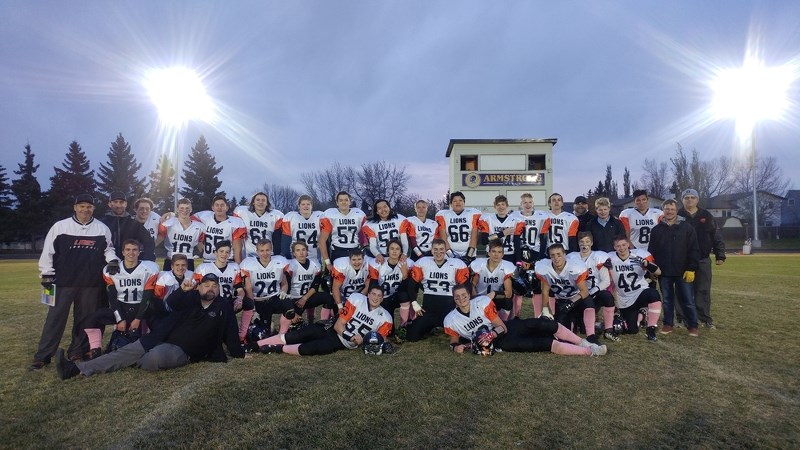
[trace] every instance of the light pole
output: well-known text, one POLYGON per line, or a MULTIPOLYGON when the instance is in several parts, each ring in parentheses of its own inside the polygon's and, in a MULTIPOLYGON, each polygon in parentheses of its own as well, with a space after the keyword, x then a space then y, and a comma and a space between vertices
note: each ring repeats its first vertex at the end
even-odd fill
POLYGON ((717 118, 731 118, 735 120, 737 132, 741 142, 749 138, 752 167, 753 215, 754 233, 752 243, 753 248, 762 247, 758 236, 757 161, 756 157, 755 126, 761 120, 779 120, 789 103, 787 92, 791 84, 797 77, 797 69, 790 65, 766 67, 763 62, 754 55, 748 54, 742 67, 718 70, 711 84, 715 94, 711 110, 717 118))
POLYGON ((199 120, 208 122, 213 120, 215 108, 213 102, 206 92, 200 76, 192 70, 185 67, 178 66, 151 70, 146 73, 143 83, 151 99, 158 110, 162 128, 167 137, 164 141, 172 145, 173 149, 175 195, 174 202, 174 212, 177 208, 180 173, 180 141, 184 131, 190 121, 199 120))

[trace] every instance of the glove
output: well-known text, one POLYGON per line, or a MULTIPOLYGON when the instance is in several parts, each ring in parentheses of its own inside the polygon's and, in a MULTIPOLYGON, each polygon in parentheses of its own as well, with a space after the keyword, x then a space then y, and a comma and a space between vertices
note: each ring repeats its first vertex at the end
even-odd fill
POLYGON ((49 289, 54 285, 55 281, 55 276, 53 275, 43 275, 41 278, 41 284, 45 289, 49 289))
POLYGON ((288 297, 288 293, 284 291, 281 291, 278 295, 279 299, 283 300, 287 298, 288 297))
POLYGON ((695 272, 693 271, 685 271, 683 274, 683 280, 688 283, 693 283, 695 278, 695 272))
POLYGON ((632 255, 630 258, 631 262, 634 262, 632 263, 637 264, 643 267, 645 267, 646 260, 641 257, 636 255, 632 255))
POLYGON ((115 275, 119 273, 120 271, 120 265, 118 260, 113 260, 107 264, 107 273, 110 275, 115 275))
POLYGON ((603 264, 604 267, 608 269, 612 269, 613 267, 613 265, 609 257, 603 264))
POLYGON ((549 307, 545 307, 547 306, 543 307, 541 316, 539 317, 541 318, 549 320, 554 320, 554 318, 552 314, 550 312, 549 307))
POLYGON ((419 303, 416 300, 412 302, 412 306, 415 312, 415 313, 419 314, 423 309, 419 303))
POLYGON ((558 312, 560 316, 568 314, 575 307, 576 303, 569 300, 558 300, 557 305, 558 312))
POLYGON ((493 341, 495 337, 493 333, 491 332, 483 332, 485 333, 481 333, 478 337, 478 342, 480 345, 485 347, 489 345, 493 341))

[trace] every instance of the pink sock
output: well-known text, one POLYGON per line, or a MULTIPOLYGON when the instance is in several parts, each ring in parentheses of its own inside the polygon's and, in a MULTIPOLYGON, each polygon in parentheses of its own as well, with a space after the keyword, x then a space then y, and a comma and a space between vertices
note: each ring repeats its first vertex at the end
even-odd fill
POLYGON ((247 335, 247 331, 250 325, 252 318, 254 314, 254 310, 244 310, 242 313, 241 323, 239 329, 239 336, 241 340, 247 335))
POLYGON ((291 324, 291 320, 288 319, 281 315, 279 321, 279 332, 280 334, 284 334, 289 331, 288 330, 291 324))
POLYGON ((401 303, 400 308, 400 312, 401 326, 406 326, 409 318, 410 312, 410 302, 404 302, 406 303, 401 303))
POLYGON ((102 333, 101 329, 92 328, 83 329, 88 338, 90 349, 98 349, 102 347, 102 333))
POLYGON ((258 341, 257 343, 259 347, 266 345, 281 345, 286 344, 284 334, 278 334, 258 341))
POLYGON ((613 307, 601 307, 604 323, 604 328, 606 329, 613 328, 613 324, 615 308, 613 307))
POLYGON ((283 348, 283 353, 293 355, 300 356, 299 349, 299 348, 301 344, 294 344, 292 345, 285 345, 283 348))
POLYGON ((592 308, 585 308, 583 315, 583 319, 584 325, 586 329, 586 335, 590 336, 595 334, 595 310, 592 308))
POLYGON ((587 347, 586 348, 571 344, 565 342, 553 341, 551 348, 551 352, 555 354, 564 355, 574 355, 591 356, 591 349, 587 347))
POLYGON ((538 318, 539 317, 541 316, 543 307, 542 298, 541 294, 537 294, 532 297, 532 303, 534 311, 534 317, 538 318))
POLYGON ((554 297, 549 297, 548 300, 548 304, 551 314, 555 315, 556 307, 556 302, 554 297))
POLYGON ((565 327, 559 323, 556 333, 553 335, 562 341, 565 341, 573 344, 577 344, 581 342, 581 338, 573 332, 565 327))
POLYGON ((320 316, 320 320, 324 321, 327 320, 332 317, 332 310, 330 309, 322 308, 321 311, 320 316))
POLYGON ((648 306, 648 310, 647 319, 648 327, 652 326, 656 326, 661 313, 662 302, 658 302, 650 303, 648 306))

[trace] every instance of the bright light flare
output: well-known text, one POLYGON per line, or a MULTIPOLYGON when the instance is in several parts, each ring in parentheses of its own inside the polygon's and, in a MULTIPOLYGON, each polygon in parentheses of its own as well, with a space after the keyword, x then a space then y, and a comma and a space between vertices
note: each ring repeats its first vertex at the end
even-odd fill
POLYGON ((779 120, 789 105, 788 91, 791 85, 798 77, 796 69, 789 65, 774 67, 766 67, 763 62, 755 58, 748 58, 741 68, 719 70, 711 83, 715 96, 711 107, 712 114, 717 118, 733 118, 736 122, 737 132, 742 139, 748 137, 756 123, 761 120, 779 120))
POLYGON ((215 118, 215 108, 213 102, 207 93, 201 79, 193 70, 183 67, 171 67, 160 69, 153 69, 147 72, 143 83, 150 97, 158 109, 161 121, 171 127, 183 127, 191 120, 199 120, 210 122, 215 118))

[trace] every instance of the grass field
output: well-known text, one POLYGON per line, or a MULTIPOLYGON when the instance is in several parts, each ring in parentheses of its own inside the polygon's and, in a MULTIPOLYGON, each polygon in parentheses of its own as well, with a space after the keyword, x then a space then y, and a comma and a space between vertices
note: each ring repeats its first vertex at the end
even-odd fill
POLYGON ((651 344, 640 334, 609 345, 609 354, 601 358, 564 357, 548 354, 499 354, 490 358, 449 353, 443 334, 415 344, 404 344, 399 354, 369 358, 354 350, 321 357, 298 358, 285 355, 260 355, 226 364, 203 363, 152 374, 134 368, 95 377, 59 381, 52 364, 39 372, 26 372, 40 333, 47 307, 38 303, 37 275, 34 261, 0 261, 0 299, 4 313, 0 322, 0 354, 4 363, 0 373, 0 447, 167 448, 496 448, 800 448, 800 348, 796 326, 800 311, 797 293, 799 256, 795 255, 731 256, 725 265, 714 268, 714 315, 719 328, 692 339, 682 329, 651 344))

